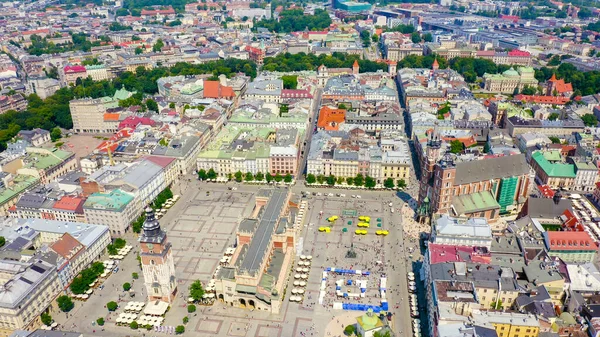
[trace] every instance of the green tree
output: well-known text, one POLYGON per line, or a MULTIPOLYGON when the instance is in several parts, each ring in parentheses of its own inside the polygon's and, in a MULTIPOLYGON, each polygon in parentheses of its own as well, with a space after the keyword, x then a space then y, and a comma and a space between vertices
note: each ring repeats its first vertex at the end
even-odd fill
POLYGON ((373 178, 367 175, 365 179, 365 187, 370 188, 374 188, 376 185, 376 180, 373 178))
POLYGON ((369 47, 371 43, 371 35, 368 30, 364 30, 360 32, 360 37, 363 43, 363 47, 369 47))
POLYGON ((131 284, 127 282, 123 284, 123 290, 125 291, 129 291, 131 288, 131 284))
POLYGON ((184 316, 182 320, 183 324, 187 324, 189 322, 189 318, 188 316, 184 316))
POLYGON ((187 306, 187 309, 188 313, 194 313, 196 310, 196 306, 192 304, 191 304, 187 306))
POLYGON ((49 326, 51 325, 53 320, 51 316, 47 313, 42 313, 40 318, 41 318, 42 323, 47 326, 49 326))
POLYGON ((160 52, 164 46, 164 43, 162 39, 158 39, 154 45, 153 46, 153 51, 156 52, 160 52))
POLYGON ((384 182, 384 187, 389 189, 393 189, 395 186, 394 180, 391 178, 387 178, 384 182))
POLYGON ((159 112, 159 108, 157 103, 155 100, 151 99, 147 99, 145 103, 148 109, 149 110, 157 112, 159 112))
POLYGON ((183 334, 185 331, 185 327, 182 325, 180 325, 175 328, 176 335, 177 334, 183 334))
POLYGON ((354 178, 352 177, 347 177, 346 180, 346 184, 350 186, 354 185, 354 178))
POLYGON ((325 181, 325 177, 322 175, 317 175, 316 179, 319 184, 323 184, 325 181))
POLYGON ((484 145, 483 152, 485 153, 489 153, 490 151, 490 145, 487 141, 484 145))
POLYGON ((143 49, 140 47, 136 47, 134 51, 135 55, 139 55, 143 53, 143 49))
POLYGON ((403 34, 410 34, 414 32, 415 31, 415 27, 411 25, 400 24, 388 30, 389 31, 401 32, 403 34))
POLYGON ((64 312, 68 312, 72 310, 74 308, 74 304, 70 297, 65 295, 64 295, 57 297, 57 303, 60 310, 64 312))
POLYGON ((344 328, 344 334, 348 336, 351 336, 356 333, 355 332, 356 330, 354 325, 349 325, 344 328))
POLYGON ((359 175, 358 173, 354 179, 354 185, 357 186, 363 186, 365 181, 363 175, 359 173, 359 175))
POLYGON ((96 322, 99 326, 103 326, 105 323, 105 321, 103 317, 101 317, 97 319, 96 322))
POLYGON ((307 174, 306 177, 306 183, 309 184, 314 184, 316 182, 316 178, 314 174, 307 174))
POLYGON ((284 182, 287 183, 291 183, 293 180, 293 176, 289 173, 284 176, 284 182))
POLYGON ((207 175, 207 179, 212 180, 216 179, 217 178, 217 174, 214 169, 213 170, 212 168, 208 170, 207 175))
POLYGON ((195 300, 193 301, 200 301, 205 293, 201 283, 198 279, 190 285, 189 290, 189 296, 195 300))
POLYGON ((342 177, 337 177, 336 182, 337 185, 340 185, 344 183, 345 179, 342 177))
POLYGON ((277 173, 274 177, 275 182, 279 183, 280 182, 284 179, 283 178, 280 173, 277 173))
POLYGON ((403 189, 407 187, 407 185, 404 179, 401 179, 397 181, 397 188, 399 189, 403 189))
POLYGON ((586 126, 590 127, 594 127, 596 126, 598 122, 597 117, 593 114, 586 114, 581 117, 581 118, 585 125, 586 126))
POLYGON ((285 75, 281 77, 281 78, 283 82, 284 89, 297 89, 298 82, 297 80, 298 76, 296 75, 285 75))
POLYGON ((267 183, 271 183, 272 180, 273 182, 273 177, 270 173, 266 173, 265 177, 265 181, 266 179, 267 183))
POLYGON ((50 134, 51 140, 54 142, 62 138, 62 133, 60 129, 61 128, 56 127, 54 128, 53 128, 50 134))
POLYGON ((118 307, 118 303, 114 301, 111 301, 106 304, 106 309, 107 307, 108 311, 115 311, 118 307))
POLYGON ((464 146, 462 142, 458 140, 454 140, 450 142, 450 152, 456 154, 461 153, 463 150, 464 146))
POLYGON ((236 182, 242 182, 243 178, 243 173, 241 171, 237 171, 234 175, 236 182))
POLYGON ((6 244, 6 240, 5 237, 1 236, 0 237, 0 247, 2 247, 6 244))
POLYGON ((130 328, 135 330, 138 329, 139 326, 137 322, 136 321, 132 321, 134 322, 131 322, 129 326, 130 326, 130 328))
POLYGON ((414 43, 420 43, 421 41, 421 37, 419 33, 417 32, 413 32, 411 35, 411 41, 414 43))
POLYGON ((548 137, 553 144, 560 144, 561 142, 561 140, 557 137, 553 136, 549 136, 551 137, 548 137))
POLYGON ((521 93, 525 95, 535 95, 537 91, 536 88, 532 87, 528 85, 525 85, 523 88, 521 93))
POLYGON ((379 41, 379 36, 377 34, 373 34, 371 38, 374 43, 378 43, 379 41))
POLYGON ((433 42, 433 37, 431 33, 426 33, 422 35, 423 41, 426 42, 433 42))
POLYGON ((260 182, 264 180, 264 178, 265 178, 263 173, 259 172, 257 172, 254 178, 255 178, 255 180, 260 182))
POLYGON ((244 178, 245 178, 245 181, 250 182, 254 180, 254 177, 252 173, 251 172, 247 172, 244 178))
POLYGON ((552 113, 548 116, 548 120, 549 120, 553 121, 558 119, 559 118, 559 114, 557 113, 552 113))
POLYGON ((491 309, 500 310, 503 308, 502 301, 503 300, 500 300, 492 302, 490 304, 491 309))
POLYGON ((336 180, 335 176, 331 175, 327 177, 326 181, 329 186, 334 186, 336 182, 336 180))
POLYGON ((202 181, 207 179, 208 176, 207 175, 206 171, 204 169, 200 169, 198 172, 198 179, 202 181))
POLYGON ((137 280, 139 277, 138 273, 134 272, 132 274, 132 278, 135 280, 137 280))
POLYGON ((565 11, 561 10, 560 10, 556 12, 555 17, 558 18, 565 18, 567 17, 567 13, 565 11))

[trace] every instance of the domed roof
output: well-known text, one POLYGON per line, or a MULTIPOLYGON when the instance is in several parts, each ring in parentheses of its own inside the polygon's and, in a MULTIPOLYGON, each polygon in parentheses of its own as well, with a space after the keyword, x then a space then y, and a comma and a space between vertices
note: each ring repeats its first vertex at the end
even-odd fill
POLYGON ((503 75, 506 76, 511 77, 515 76, 519 76, 519 74, 515 69, 511 67, 511 68, 503 72, 503 75))

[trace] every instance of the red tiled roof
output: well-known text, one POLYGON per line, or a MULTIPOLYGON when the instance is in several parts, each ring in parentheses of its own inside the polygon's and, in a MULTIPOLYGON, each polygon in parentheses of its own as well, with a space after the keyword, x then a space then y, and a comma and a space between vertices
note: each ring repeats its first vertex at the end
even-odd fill
POLYGON ((232 87, 220 85, 222 84, 218 81, 204 81, 204 98, 233 98, 235 95, 232 87))
POLYGON ((50 248, 63 257, 68 260, 72 260, 78 253, 82 251, 84 247, 81 243, 68 233, 64 233, 62 237, 51 245, 50 248))
POLYGON ((334 109, 324 106, 320 111, 317 126, 326 130, 339 130, 339 125, 345 121, 345 117, 346 109, 334 109))
POLYGON ((309 99, 313 97, 308 90, 304 89, 305 90, 295 89, 283 89, 281 92, 281 97, 284 98, 309 98, 309 99))
POLYGON ((166 9, 159 9, 147 10, 143 9, 141 12, 141 15, 155 15, 159 14, 166 15, 171 15, 175 14, 175 10, 171 7, 170 7, 166 9))
POLYGON ((556 78, 555 74, 553 74, 552 77, 547 81, 553 83, 554 89, 560 94, 573 91, 572 85, 571 83, 567 83, 562 79, 560 79, 560 80, 556 78))
POLYGON ((86 72, 86 68, 84 66, 78 65, 69 65, 64 67, 64 72, 67 73, 73 73, 86 72))
POLYGON ((551 198, 554 196, 555 192, 547 185, 538 185, 536 184, 537 187, 540 191, 542 195, 546 198, 551 198))
POLYGON ((128 128, 134 128, 138 126, 138 125, 142 125, 155 126, 156 122, 148 117, 129 116, 120 122, 118 127, 119 129, 128 128))
POLYGON ((546 231, 547 239, 547 243, 551 254, 554 251, 560 251, 583 250, 589 251, 598 249, 598 245, 586 231, 546 231))
POLYGON ((53 208, 58 209, 76 212, 81 209, 85 201, 85 198, 79 197, 63 196, 62 198, 55 202, 53 208))
POLYGON ((508 52, 508 56, 525 56, 523 57, 531 56, 531 55, 528 51, 524 51, 516 49, 515 49, 508 52))
POLYGON ((491 50, 485 50, 481 51, 477 51, 476 56, 480 56, 478 57, 485 56, 493 56, 495 55, 495 51, 491 50))
POLYGON ((164 168, 169 166, 171 163, 175 161, 175 158, 171 157, 150 156, 144 158, 164 168))
POLYGON ((521 94, 514 96, 515 100, 524 101, 531 103, 549 104, 564 105, 570 101, 570 97, 552 96, 546 96, 530 95, 526 95, 521 94))
POLYGON ((430 255, 430 263, 433 264, 453 262, 469 262, 485 264, 491 264, 491 254, 484 249, 484 248, 468 246, 460 246, 437 244, 430 243, 428 246, 428 250, 430 255), (466 260, 465 257, 469 257, 466 260))

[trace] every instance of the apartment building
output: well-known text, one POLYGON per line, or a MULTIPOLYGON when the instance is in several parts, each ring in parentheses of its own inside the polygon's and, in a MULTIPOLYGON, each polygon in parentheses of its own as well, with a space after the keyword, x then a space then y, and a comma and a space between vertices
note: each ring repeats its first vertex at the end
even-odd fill
POLYGON ((91 194, 87 199, 83 207, 84 212, 88 223, 99 224, 108 226, 113 237, 119 237, 127 232, 131 223, 137 219, 142 213, 142 207, 140 201, 131 194, 120 190, 116 189, 109 192, 100 192, 91 194))
POLYGON ((41 183, 46 184, 65 174, 78 168, 78 164, 74 153, 57 149, 50 149, 34 147, 26 147, 26 156, 18 158, 7 164, 3 167, 3 171, 15 174, 32 176, 40 180, 41 183))
POLYGON ((119 101, 126 99, 133 94, 124 89, 116 91, 113 97, 103 97, 95 99, 88 98, 73 100, 69 102, 70 111, 73 121, 73 131, 78 132, 103 133, 113 133, 118 131, 118 125, 120 121, 119 106, 119 101))

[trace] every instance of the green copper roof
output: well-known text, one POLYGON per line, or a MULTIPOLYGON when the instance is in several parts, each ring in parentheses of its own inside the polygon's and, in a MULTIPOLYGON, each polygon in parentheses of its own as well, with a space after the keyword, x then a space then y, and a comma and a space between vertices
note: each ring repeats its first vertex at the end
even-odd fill
POLYGON ((576 174, 575 170, 575 166, 571 164, 557 163, 550 163, 544 156, 542 152, 538 151, 533 154, 532 158, 549 177, 558 177, 575 178, 576 174))

